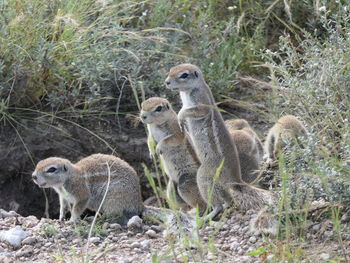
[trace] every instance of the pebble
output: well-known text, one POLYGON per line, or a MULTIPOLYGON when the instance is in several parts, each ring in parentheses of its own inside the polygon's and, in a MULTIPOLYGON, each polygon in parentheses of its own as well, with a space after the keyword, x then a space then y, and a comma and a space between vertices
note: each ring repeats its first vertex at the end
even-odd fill
POLYGON ((333 231, 325 231, 324 234, 324 236, 329 238, 333 236, 333 231))
POLYGON ((321 253, 320 255, 320 259, 325 261, 329 261, 327 260, 330 259, 330 255, 327 253, 321 253))
POLYGON ((249 238, 249 242, 251 243, 255 243, 257 240, 255 236, 253 236, 249 238))
POLYGON ((256 235, 256 237, 261 235, 261 232, 259 230, 255 230, 253 234, 255 237, 256 235))
POLYGON ((231 244, 231 246, 230 246, 232 250, 236 250, 239 246, 239 243, 237 241, 233 241, 231 244))
POLYGON ((133 251, 139 254, 142 254, 144 251, 139 248, 134 248, 133 251))
POLYGON ((150 238, 157 238, 158 236, 156 232, 153 230, 151 229, 145 232, 145 234, 150 238))
POLYGON ((117 230, 122 230, 122 229, 121 225, 117 223, 112 223, 114 224, 110 224, 109 227, 110 229, 117 230))
POLYGON ((134 216, 131 218, 130 219, 127 224, 127 227, 132 229, 135 228, 141 228, 142 226, 142 219, 138 216, 134 216))
POLYGON ((145 249, 149 249, 151 244, 151 241, 149 240, 144 240, 140 242, 142 248, 145 249))
POLYGON ((90 242, 96 244, 94 243, 99 243, 101 241, 100 237, 92 237, 88 240, 90 240, 90 242))
POLYGON ((32 246, 26 245, 24 246, 20 249, 20 250, 15 253, 15 255, 17 258, 22 257, 26 257, 30 256, 33 252, 33 250, 32 246))
POLYGON ((141 246, 139 242, 134 242, 129 246, 134 249, 135 248, 140 248, 140 246, 141 246))
MULTIPOLYGON (((0 260, 1 258, 1 257, 10 258, 12 257, 12 254, 9 252, 1 252, 0 255, 0 260)), ((2 262, 1 260, 0 262, 2 262)))
POLYGON ((26 238, 22 241, 22 245, 33 245, 37 242, 37 238, 33 236, 31 236, 26 238))
POLYGON ((133 261, 131 259, 127 258, 121 258, 120 261, 122 263, 130 263, 133 261))
POLYGON ((19 248, 21 245, 22 240, 26 238, 29 235, 19 226, 14 226, 16 227, 9 229, 11 230, 4 231, 0 231, 0 240, 8 243, 12 246, 16 248, 19 248))
POLYGON ((23 227, 24 226, 28 228, 32 228, 36 226, 39 222, 38 218, 37 218, 34 216, 30 216, 26 217, 23 223, 23 227))
POLYGON ((320 224, 315 224, 317 225, 312 226, 312 230, 315 231, 315 232, 320 230, 320 224))
POLYGON ((153 225, 152 224, 151 229, 157 232, 158 234, 158 232, 162 232, 164 229, 164 227, 160 225, 153 225))
POLYGON ((5 218, 19 216, 15 211, 11 211, 7 212, 6 210, 2 209, 0 209, 0 218, 5 218))
POLYGON ((53 244, 50 242, 46 242, 44 245, 44 247, 49 247, 53 244))

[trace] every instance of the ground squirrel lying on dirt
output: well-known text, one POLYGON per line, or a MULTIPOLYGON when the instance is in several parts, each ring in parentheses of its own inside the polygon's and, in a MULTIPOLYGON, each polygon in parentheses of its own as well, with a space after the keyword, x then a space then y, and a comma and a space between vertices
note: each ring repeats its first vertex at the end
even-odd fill
POLYGON ((197 180, 201 195, 207 203, 212 205, 213 211, 205 218, 208 219, 215 216, 234 200, 237 205, 244 210, 253 209, 259 209, 263 207, 267 204, 272 204, 273 199, 271 193, 249 185, 244 182, 241 177, 239 159, 236 147, 226 127, 223 119, 215 104, 213 96, 210 89, 206 83, 202 73, 197 66, 189 64, 182 64, 171 69, 165 81, 166 86, 170 89, 179 89, 183 106, 178 115, 179 123, 186 124, 196 152, 201 164, 197 173, 197 180), (218 177, 217 172, 220 167, 220 173, 218 177))
POLYGON ((225 124, 228 130, 232 137, 237 149, 239 157, 241 170, 241 175, 243 180, 247 183, 251 183, 257 178, 259 174, 260 162, 263 156, 263 147, 261 141, 257 135, 246 120, 242 119, 233 119, 231 120, 226 120, 225 124))
POLYGON ((168 100, 157 97, 152 97, 142 103, 140 117, 143 122, 147 124, 148 132, 148 138, 149 150, 151 153, 151 141, 154 140, 157 146, 156 150, 163 162, 165 171, 169 178, 167 189, 167 197, 176 202, 179 207, 184 208, 188 206, 194 207, 198 206, 200 211, 204 212, 206 205, 199 192, 196 176, 198 168, 200 164, 186 133, 181 131, 176 114, 168 100))
POLYGON ((306 134, 307 132, 302 122, 292 115, 287 115, 280 118, 276 123, 269 131, 264 145, 265 149, 265 154, 264 158, 267 163, 270 163, 277 159, 279 153, 286 145, 286 141, 288 140, 296 142, 301 145, 300 141, 297 139, 306 134))
POLYGON ((126 223, 129 218, 135 215, 140 215, 144 209, 141 196, 139 179, 135 171, 129 164, 117 157, 110 155, 98 154, 94 154, 85 158, 74 164, 66 159, 54 157, 48 158, 43 160, 38 163, 32 175, 34 182, 41 187, 46 188, 51 187, 55 189, 59 196, 60 206, 60 212, 59 219, 62 220, 65 215, 65 208, 72 203, 71 216, 71 221, 76 221, 86 208, 97 211, 100 204, 107 189, 108 175, 108 170, 110 170, 110 182, 107 194, 102 207, 101 212, 114 215, 120 217, 122 223, 126 223))

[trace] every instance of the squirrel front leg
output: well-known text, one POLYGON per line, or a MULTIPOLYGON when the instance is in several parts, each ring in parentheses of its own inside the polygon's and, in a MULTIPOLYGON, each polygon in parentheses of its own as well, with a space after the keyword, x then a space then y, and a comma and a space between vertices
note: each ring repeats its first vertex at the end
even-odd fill
POLYGON ((71 211, 71 215, 70 222, 75 222, 80 219, 80 215, 83 213, 86 208, 88 201, 88 199, 84 199, 80 201, 74 203, 71 211))
POLYGON ((177 136, 173 134, 167 136, 158 142, 156 149, 157 154, 161 155, 163 151, 164 147, 173 147, 178 145, 183 141, 184 137, 185 136, 177 136))
POLYGON ((63 196, 63 194, 60 194, 59 197, 60 208, 59 221, 63 221, 65 214, 66 205, 66 201, 63 196))
POLYGON ((186 118, 197 119, 204 117, 210 113, 211 112, 210 109, 214 106, 210 105, 201 104, 199 105, 188 108, 183 108, 179 111, 178 115, 178 119, 181 127, 184 128, 184 126, 186 118))

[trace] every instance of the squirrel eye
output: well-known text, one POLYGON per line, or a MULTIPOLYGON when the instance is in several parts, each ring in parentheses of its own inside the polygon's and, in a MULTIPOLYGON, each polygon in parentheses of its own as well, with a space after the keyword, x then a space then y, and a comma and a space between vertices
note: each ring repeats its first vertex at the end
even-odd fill
POLYGON ((179 77, 182 79, 186 79, 187 78, 189 74, 188 73, 184 73, 179 77))
POLYGON ((156 112, 160 112, 162 110, 162 106, 158 106, 155 110, 156 112))
POLYGON ((49 168, 46 172, 48 173, 52 173, 56 171, 57 169, 54 167, 49 168))

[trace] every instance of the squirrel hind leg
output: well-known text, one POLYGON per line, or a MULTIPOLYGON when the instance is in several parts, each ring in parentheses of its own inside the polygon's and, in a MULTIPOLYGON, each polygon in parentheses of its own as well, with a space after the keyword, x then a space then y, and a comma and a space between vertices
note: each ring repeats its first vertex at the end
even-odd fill
POLYGON ((213 219, 219 215, 224 209, 224 206, 220 204, 215 206, 214 206, 212 211, 204 218, 204 221, 207 222, 213 219))
POLYGON ((178 189, 178 185, 174 182, 175 181, 169 180, 167 187, 167 197, 169 204, 170 205, 174 205, 178 208, 183 209, 181 210, 186 210, 190 207, 189 206, 180 195, 178 189))
POLYGON ((204 212, 206 208, 206 204, 201 195, 199 191, 199 190, 196 178, 196 174, 184 173, 179 178, 179 182, 177 186, 177 189, 179 194, 184 201, 192 207, 199 207, 200 215, 204 212))

